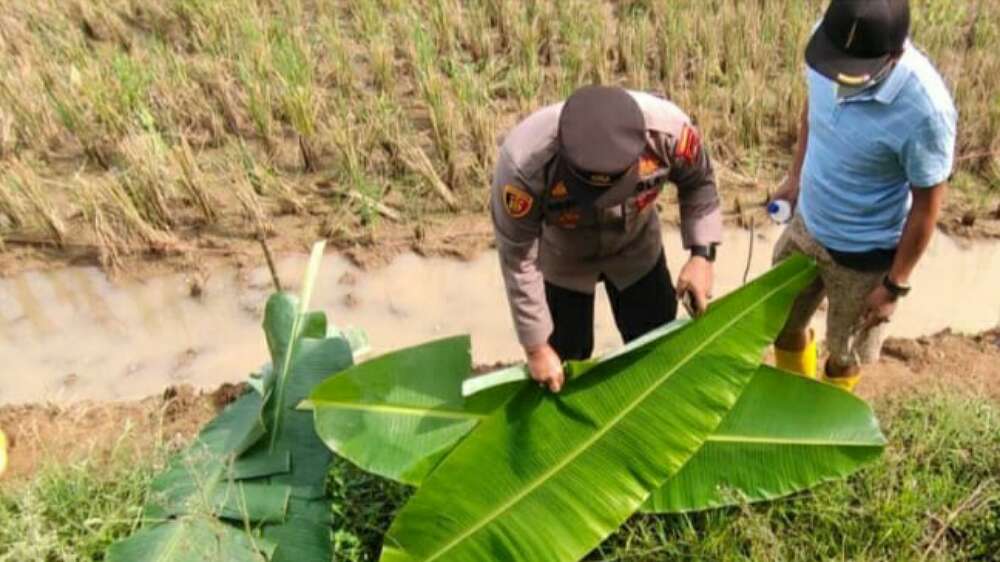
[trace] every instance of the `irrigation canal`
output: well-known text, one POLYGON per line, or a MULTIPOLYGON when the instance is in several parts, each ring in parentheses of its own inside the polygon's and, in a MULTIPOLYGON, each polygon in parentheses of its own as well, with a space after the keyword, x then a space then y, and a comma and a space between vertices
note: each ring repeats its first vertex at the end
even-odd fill
MULTIPOLYGON (((269 272, 263 268, 251 271, 221 270, 212 272, 200 298, 192 298, 186 276, 179 274, 114 285, 97 268, 70 268, 45 272, 28 272, 0 281, 0 362, 5 371, 0 388, 0 404, 47 401, 127 399, 158 393, 170 385, 187 384, 210 389, 224 382, 239 382, 268 358, 260 323, 264 302, 271 289, 269 272)), ((377 353, 450 335, 471 333, 475 361, 483 364, 519 358, 495 253, 488 252, 469 262, 404 254, 385 267, 371 272, 360 272, 340 256, 327 255, 313 298, 313 308, 325 310, 334 324, 364 327, 377 353)), ((1000 241, 986 241, 967 246, 939 233, 913 280, 914 290, 893 320, 892 335, 907 337, 928 335, 947 328, 971 334, 1000 324, 1000 241)), ((745 230, 728 230, 716 269, 716 293, 722 294, 740 285, 746 265, 749 236, 745 230)), ((597 350, 608 350, 620 344, 603 291, 599 291, 596 316, 597 350)), ((756 234, 750 277, 767 270, 777 227, 756 234)), ((306 255, 288 257, 278 264, 283 281, 297 283, 305 267, 306 255)), ((667 233, 668 263, 675 276, 684 258, 676 233, 667 233)))

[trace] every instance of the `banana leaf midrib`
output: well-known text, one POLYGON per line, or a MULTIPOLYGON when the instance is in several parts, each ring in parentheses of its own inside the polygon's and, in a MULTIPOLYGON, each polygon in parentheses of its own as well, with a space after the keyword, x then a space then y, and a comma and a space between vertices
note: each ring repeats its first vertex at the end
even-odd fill
POLYGON ((269 430, 270 434, 269 451, 273 452, 280 436, 283 414, 282 404, 284 403, 287 384, 288 371, 298 347, 299 336, 302 329, 303 311, 299 309, 293 321, 288 347, 286 348, 276 383, 274 402, 276 406, 272 426, 269 430))
POLYGON ((489 513, 477 523, 458 535, 453 539, 423 561, 430 562, 437 559, 478 531, 519 502, 583 454, 595 443, 601 439, 614 428, 629 414, 651 396, 667 380, 677 371, 688 364, 694 357, 710 344, 714 342, 734 325, 786 287, 795 283, 802 273, 791 277, 762 295, 753 303, 718 327, 711 336, 704 339, 679 360, 653 384, 623 408, 621 412, 610 420, 591 437, 584 441, 562 460, 534 479, 521 491, 489 513))
POLYGON ((289 370, 300 344, 303 325, 308 309, 315 280, 324 251, 326 242, 322 241, 314 244, 307 267, 298 303, 298 308, 291 327, 289 341, 283 357, 281 370, 277 374, 274 393, 274 418, 269 429, 270 434, 269 451, 273 453, 282 434, 282 424, 284 416, 284 404, 289 378, 289 370))
POLYGON ((169 560, 171 555, 173 554, 177 547, 183 534, 182 531, 184 527, 178 526, 174 533, 172 538, 167 545, 167 548, 161 552, 161 559, 165 560, 169 560))
POLYGON ((705 442, 728 443, 752 443, 782 445, 796 445, 824 447, 834 446, 853 447, 879 447, 880 445, 872 443, 860 443, 856 441, 832 440, 795 438, 757 437, 753 436, 734 434, 713 434, 706 439, 705 442))
POLYGON ((309 400, 315 405, 321 405, 353 411, 368 411, 378 413, 388 413, 414 416, 462 420, 484 420, 490 416, 486 414, 476 414, 467 411, 414 406, 379 404, 362 404, 339 401, 318 399, 309 400))

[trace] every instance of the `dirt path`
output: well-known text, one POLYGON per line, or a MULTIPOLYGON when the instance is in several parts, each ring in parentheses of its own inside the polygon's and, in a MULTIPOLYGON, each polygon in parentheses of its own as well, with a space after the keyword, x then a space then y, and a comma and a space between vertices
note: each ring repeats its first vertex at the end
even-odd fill
MULTIPOLYGON (((0 408, 0 423, 11 440, 9 471, 0 481, 8 484, 20 482, 48 463, 66 463, 82 458, 106 457, 117 447, 124 447, 138 456, 162 443, 178 447, 190 440, 204 424, 239 393, 239 386, 224 385, 214 392, 198 394, 187 387, 171 388, 164 395, 131 402, 85 402, 61 407, 45 405, 10 406, 0 408)), ((963 336, 946 332, 927 338, 889 340, 884 349, 885 356, 879 365, 870 369, 857 392, 868 400, 915 391, 940 388, 970 395, 987 396, 1000 401, 1000 329, 973 336, 963 336)))
POLYGON ((909 392, 914 390, 939 389, 986 397, 1000 401, 1000 327, 974 336, 959 335, 946 331, 930 337, 911 339, 889 339, 883 348, 883 359, 877 367, 871 368, 858 387, 858 393, 868 399, 909 392))

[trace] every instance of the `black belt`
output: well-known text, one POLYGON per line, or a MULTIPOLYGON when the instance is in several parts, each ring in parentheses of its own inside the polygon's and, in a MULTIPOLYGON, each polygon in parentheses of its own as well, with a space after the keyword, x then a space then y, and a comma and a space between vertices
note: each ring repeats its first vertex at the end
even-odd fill
POLYGON ((857 271, 869 273, 882 272, 889 270, 893 264, 897 250, 896 248, 888 249, 875 249, 862 252, 843 252, 834 250, 827 248, 828 253, 838 265, 857 271))

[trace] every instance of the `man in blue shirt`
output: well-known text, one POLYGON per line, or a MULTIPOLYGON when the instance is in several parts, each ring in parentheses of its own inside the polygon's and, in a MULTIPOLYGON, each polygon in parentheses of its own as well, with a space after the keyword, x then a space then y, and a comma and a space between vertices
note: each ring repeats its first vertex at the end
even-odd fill
POLYGON ((808 324, 824 298, 828 296, 827 341, 830 354, 822 377, 851 391, 860 378, 860 365, 877 361, 884 333, 898 301, 909 292, 908 280, 931 239, 953 165, 957 114, 947 87, 928 59, 908 41, 910 16, 908 0, 833 0, 806 49, 808 98, 802 119, 799 145, 788 179, 775 198, 797 204, 797 213, 776 246, 776 260, 796 251, 813 256, 820 266, 820 278, 798 298, 787 324, 776 342, 777 366, 809 376, 816 376, 816 347, 808 324))

